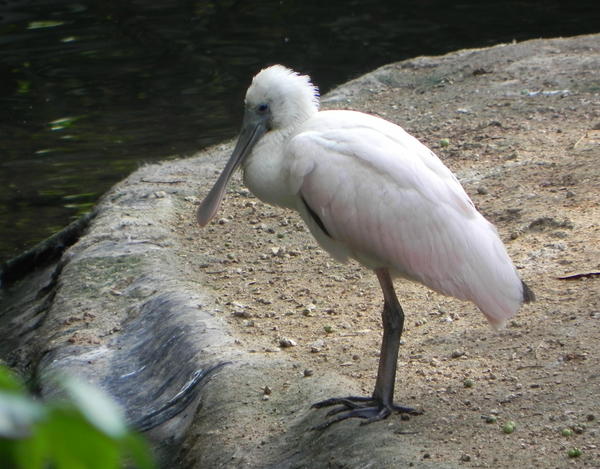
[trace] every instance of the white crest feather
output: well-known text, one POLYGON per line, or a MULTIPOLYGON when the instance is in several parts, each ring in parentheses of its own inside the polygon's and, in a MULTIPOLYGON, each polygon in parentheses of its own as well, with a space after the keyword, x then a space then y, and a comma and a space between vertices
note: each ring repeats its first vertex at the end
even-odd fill
POLYGON ((254 78, 246 94, 246 105, 256 105, 267 102, 272 108, 274 125, 278 128, 288 127, 309 117, 319 110, 319 95, 318 88, 312 84, 309 76, 300 74, 281 65, 274 65, 260 71, 254 78))

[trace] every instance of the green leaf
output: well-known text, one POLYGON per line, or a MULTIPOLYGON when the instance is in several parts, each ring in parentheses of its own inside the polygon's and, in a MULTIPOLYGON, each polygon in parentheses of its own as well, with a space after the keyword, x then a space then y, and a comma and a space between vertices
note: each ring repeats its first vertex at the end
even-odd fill
POLYGON ((102 390, 81 380, 70 377, 66 377, 62 379, 62 385, 75 405, 82 413, 92 425, 111 437, 118 438, 123 437, 127 432, 127 430, 121 410, 102 390))
POLYGON ((14 451, 14 442, 0 437, 0 460, 4 463, 9 467, 15 466, 14 451))
POLYGON ((119 469, 119 447, 117 442, 89 423, 84 416, 74 409, 57 407, 50 413, 50 417, 40 428, 40 432, 48 442, 49 454, 57 469, 119 469))
POLYGON ((45 437, 38 430, 35 424, 32 428, 31 436, 27 438, 15 441, 13 447, 16 466, 20 468, 33 469, 43 469, 47 468, 48 455, 49 451, 49 443, 45 437))
POLYGON ((103 391, 85 382, 69 377, 58 378, 57 384, 63 388, 68 399, 46 402, 35 400, 27 394, 17 375, 0 366, 0 468, 9 467, 23 469, 117 469, 130 466, 139 469, 155 469, 153 458, 144 439, 126 428, 120 409, 103 391))
POLYGON ((40 404, 25 396, 17 394, 13 392, 0 392, 0 437, 13 439, 26 437, 25 436, 29 435, 31 425, 44 416, 44 409, 40 404))
POLYGON ((20 392, 24 392, 25 388, 20 378, 16 373, 4 366, 0 366, 0 390, 20 392))

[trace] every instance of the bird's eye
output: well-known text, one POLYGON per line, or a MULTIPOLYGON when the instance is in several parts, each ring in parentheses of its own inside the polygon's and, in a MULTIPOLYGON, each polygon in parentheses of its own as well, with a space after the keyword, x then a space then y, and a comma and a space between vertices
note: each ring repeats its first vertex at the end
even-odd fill
POLYGON ((264 104, 260 104, 257 108, 258 112, 263 113, 265 113, 269 108, 268 104, 262 103, 264 104))

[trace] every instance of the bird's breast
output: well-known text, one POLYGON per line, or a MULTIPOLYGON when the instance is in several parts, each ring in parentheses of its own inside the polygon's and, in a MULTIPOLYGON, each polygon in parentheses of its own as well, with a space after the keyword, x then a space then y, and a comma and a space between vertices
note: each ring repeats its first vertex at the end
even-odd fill
POLYGON ((290 189, 288 174, 284 164, 284 142, 276 136, 266 135, 256 146, 244 164, 243 169, 244 184, 259 199, 269 204, 290 208, 295 208, 295 198, 290 189))

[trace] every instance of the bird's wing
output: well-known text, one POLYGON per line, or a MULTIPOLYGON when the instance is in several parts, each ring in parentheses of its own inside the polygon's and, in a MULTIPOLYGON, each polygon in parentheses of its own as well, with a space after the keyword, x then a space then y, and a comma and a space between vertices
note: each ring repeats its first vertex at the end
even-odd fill
POLYGON ((362 114, 352 117, 347 125, 329 128, 323 123, 321 130, 309 128, 292 138, 287 145, 290 187, 299 197, 298 209, 309 225, 315 236, 327 250, 342 257, 345 253, 372 268, 389 267, 398 274, 420 282, 439 292, 475 302, 493 324, 498 325, 514 314, 520 306, 523 294, 520 280, 493 226, 480 215, 456 178, 430 150, 400 128, 386 121, 362 114), (316 215, 320 223, 310 222, 316 215))

